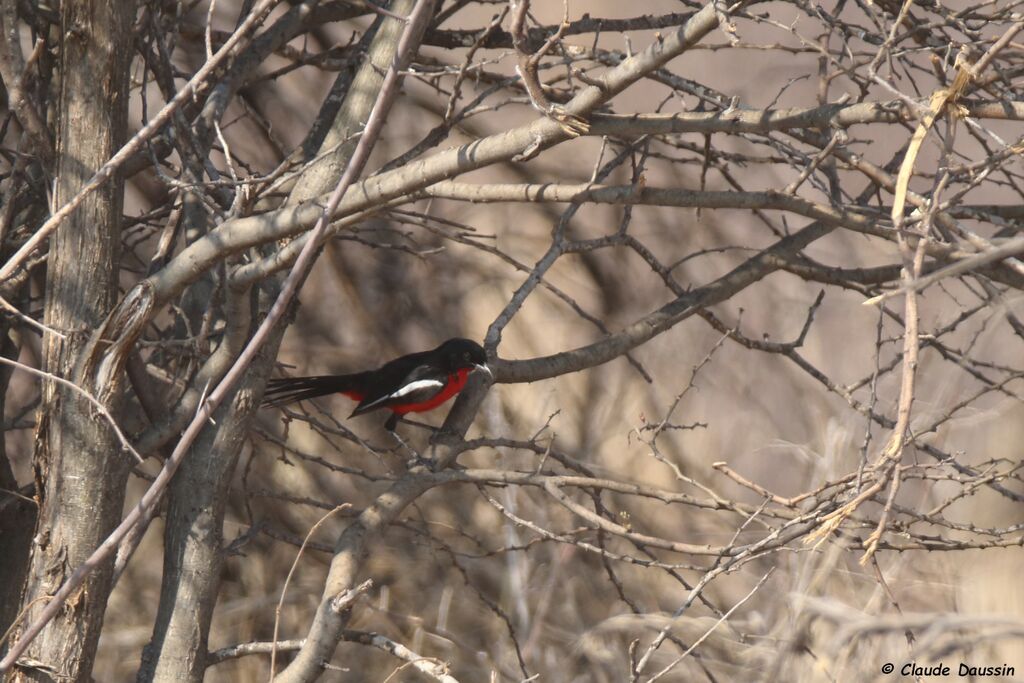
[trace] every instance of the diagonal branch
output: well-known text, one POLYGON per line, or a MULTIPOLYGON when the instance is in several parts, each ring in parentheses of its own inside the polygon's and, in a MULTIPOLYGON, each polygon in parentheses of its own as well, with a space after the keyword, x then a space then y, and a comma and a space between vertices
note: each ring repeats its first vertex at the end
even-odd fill
POLYGON ((389 70, 363 134, 346 170, 323 210, 309 241, 297 260, 270 312, 230 370, 205 400, 157 477, 138 503, 120 524, 84 563, 75 569, 32 624, 25 631, 0 663, 0 673, 8 670, 41 630, 60 610, 66 601, 92 571, 115 551, 122 538, 139 526, 148 524, 174 473, 211 416, 240 380, 267 338, 283 319, 301 283, 312 266, 319 244, 326 237, 329 217, 346 191, 360 174, 381 131, 388 111, 397 94, 401 80, 399 68, 403 55, 415 49, 411 38, 430 17, 433 4, 431 0, 420 0, 412 14, 399 44, 398 55, 389 70))
MULTIPOLYGON (((529 151, 545 149, 570 137, 558 123, 545 117, 528 124, 439 152, 429 157, 380 174, 354 185, 331 215, 336 220, 426 188, 437 182, 497 163, 504 162, 529 151)), ((147 280, 154 289, 156 300, 162 304, 169 301, 209 269, 222 262, 224 258, 251 247, 298 235, 314 224, 321 214, 326 198, 322 197, 265 214, 228 221, 187 247, 163 269, 147 280)), ((686 24, 665 35, 645 49, 611 69, 603 76, 600 87, 592 86, 581 90, 564 108, 570 114, 583 117, 631 85, 696 44, 717 26, 718 18, 710 5, 691 17, 686 24)), ((297 238, 306 241, 308 235, 297 238)))
POLYGON ((0 269, 0 282, 12 276, 21 263, 45 241, 49 236, 82 202, 86 197, 109 181, 121 166, 128 160, 168 122, 178 109, 190 99, 222 63, 234 52, 236 47, 256 29, 279 0, 262 0, 219 50, 213 55, 160 111, 86 182, 74 197, 52 214, 0 269))

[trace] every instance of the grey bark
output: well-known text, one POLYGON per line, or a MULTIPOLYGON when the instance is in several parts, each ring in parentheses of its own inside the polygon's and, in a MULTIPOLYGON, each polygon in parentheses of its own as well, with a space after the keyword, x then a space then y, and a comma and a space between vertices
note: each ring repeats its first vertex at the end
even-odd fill
MULTIPOLYGON (((280 343, 281 329, 265 346, 261 359, 255 363, 233 402, 216 417, 218 428, 208 428, 181 467, 170 490, 165 533, 164 572, 160 605, 152 639, 144 653, 138 681, 201 681, 205 672, 208 635, 223 566, 222 527, 228 486, 251 416, 280 343)), ((346 167, 355 145, 352 135, 361 129, 375 101, 387 67, 394 58, 403 24, 393 19, 383 19, 373 39, 367 57, 355 77, 340 110, 329 101, 324 105, 337 112, 319 150, 334 150, 304 173, 289 201, 294 203, 330 190, 346 167)), ((390 10, 406 15, 414 4, 413 0, 397 0, 390 10)), ((237 291, 228 295, 236 300, 246 297, 237 291)), ((240 315, 244 306, 235 305, 234 315, 240 315)))
MULTIPOLYGON (((223 404, 214 417, 215 425, 204 430, 176 475, 170 487, 164 541, 164 562, 160 601, 152 640, 144 650, 138 677, 138 681, 200 681, 204 678, 209 629, 219 589, 224 560, 223 545, 223 521, 232 474, 247 432, 249 419, 256 407, 265 381, 265 370, 257 369, 236 392, 232 400, 223 404)), ((267 362, 259 364, 258 368, 270 367, 267 362)))
MULTIPOLYGON (((71 570, 84 561, 121 518, 126 479, 132 462, 107 424, 79 394, 49 383, 44 386, 37 430, 35 461, 39 514, 22 606, 32 605, 26 621, 30 621, 71 570)), ((135 3, 100 0, 66 0, 61 3, 60 88, 57 127, 57 181, 55 204, 66 203, 121 145, 127 128, 128 68, 132 52, 132 27, 135 3)), ((116 302, 122 206, 122 182, 117 178, 84 201, 52 236, 48 257, 44 312, 45 325, 65 332, 66 338, 46 333, 43 343, 45 370, 78 382, 88 391, 94 391, 84 364, 92 333, 116 302)), ((39 664, 18 669, 13 680, 53 681, 88 681, 110 588, 111 566, 109 562, 92 573, 81 591, 33 642, 24 657, 39 664)), ((117 391, 104 391, 102 400, 112 407, 117 391)))
MULTIPOLYGON (((341 108, 325 136, 317 153, 322 155, 329 150, 336 150, 313 163, 304 171, 289 197, 288 203, 295 205, 331 191, 337 182, 349 161, 357 141, 354 135, 362 130, 383 83, 385 73, 395 57, 398 42, 404 26, 401 22, 391 18, 383 18, 371 43, 365 59, 352 82, 341 108)), ((391 12, 407 17, 415 4, 414 0, 395 0, 389 7, 391 12)))
MULTIPOLYGON (((395 169, 372 176, 352 186, 334 214, 336 218, 349 216, 399 197, 405 197, 437 182, 525 154, 531 156, 565 139, 568 135, 560 124, 547 117, 541 117, 530 123, 465 144, 443 150, 395 169)), ((295 236, 315 223, 322 211, 319 201, 312 200, 265 214, 226 221, 206 237, 185 248, 160 272, 147 279, 146 286, 152 287, 157 303, 163 304, 200 276, 202 272, 222 262, 226 255, 260 244, 295 236)), ((714 5, 708 5, 693 16, 686 24, 604 74, 600 86, 583 88, 564 108, 571 114, 584 117, 646 74, 660 67, 695 44, 719 24, 714 5)), ((282 251, 295 256, 300 237, 282 251)))

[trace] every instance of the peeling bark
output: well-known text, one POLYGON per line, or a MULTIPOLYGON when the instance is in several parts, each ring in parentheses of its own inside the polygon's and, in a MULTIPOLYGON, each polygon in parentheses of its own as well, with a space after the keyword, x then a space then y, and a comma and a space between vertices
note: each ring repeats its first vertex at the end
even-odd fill
MULTIPOLYGON (((121 518, 126 479, 132 462, 108 425, 80 394, 48 382, 44 387, 36 436, 35 470, 39 515, 23 601, 31 619, 74 566, 83 562, 121 518)), ((128 108, 128 68, 132 51, 134 3, 99 0, 67 0, 61 3, 61 81, 58 120, 56 205, 65 203, 123 143, 128 108)), ((46 333, 43 343, 45 370, 56 375, 84 382, 80 386, 93 393, 97 388, 87 377, 75 377, 91 345, 91 336, 116 302, 123 184, 118 179, 90 196, 52 236, 48 258, 44 318, 46 326, 66 332, 65 338, 46 333)), ((20 667, 14 680, 89 680, 110 587, 110 563, 93 572, 82 589, 39 635, 21 660, 34 660, 32 667, 20 667)), ((102 393, 110 403, 118 393, 107 387, 102 393)))

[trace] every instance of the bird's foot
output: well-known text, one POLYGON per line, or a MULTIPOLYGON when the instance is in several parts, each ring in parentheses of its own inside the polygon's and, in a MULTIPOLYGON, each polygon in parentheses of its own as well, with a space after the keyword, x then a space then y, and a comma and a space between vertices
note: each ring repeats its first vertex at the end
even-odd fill
POLYGON ((410 470, 416 467, 431 468, 431 460, 421 454, 404 440, 395 429, 397 421, 401 418, 396 414, 386 422, 385 427, 398 444, 399 448, 405 451, 408 456, 406 463, 406 468, 410 470))

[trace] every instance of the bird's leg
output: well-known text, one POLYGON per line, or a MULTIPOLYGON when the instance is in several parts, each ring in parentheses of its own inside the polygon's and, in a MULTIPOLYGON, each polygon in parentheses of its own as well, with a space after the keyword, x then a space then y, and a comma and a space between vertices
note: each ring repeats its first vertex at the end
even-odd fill
POLYGON ((419 466, 428 467, 428 460, 422 455, 403 440, 396 431, 397 423, 401 420, 401 416, 397 413, 393 413, 386 422, 384 426, 404 450, 408 452, 410 456, 406 463, 407 470, 419 466))

